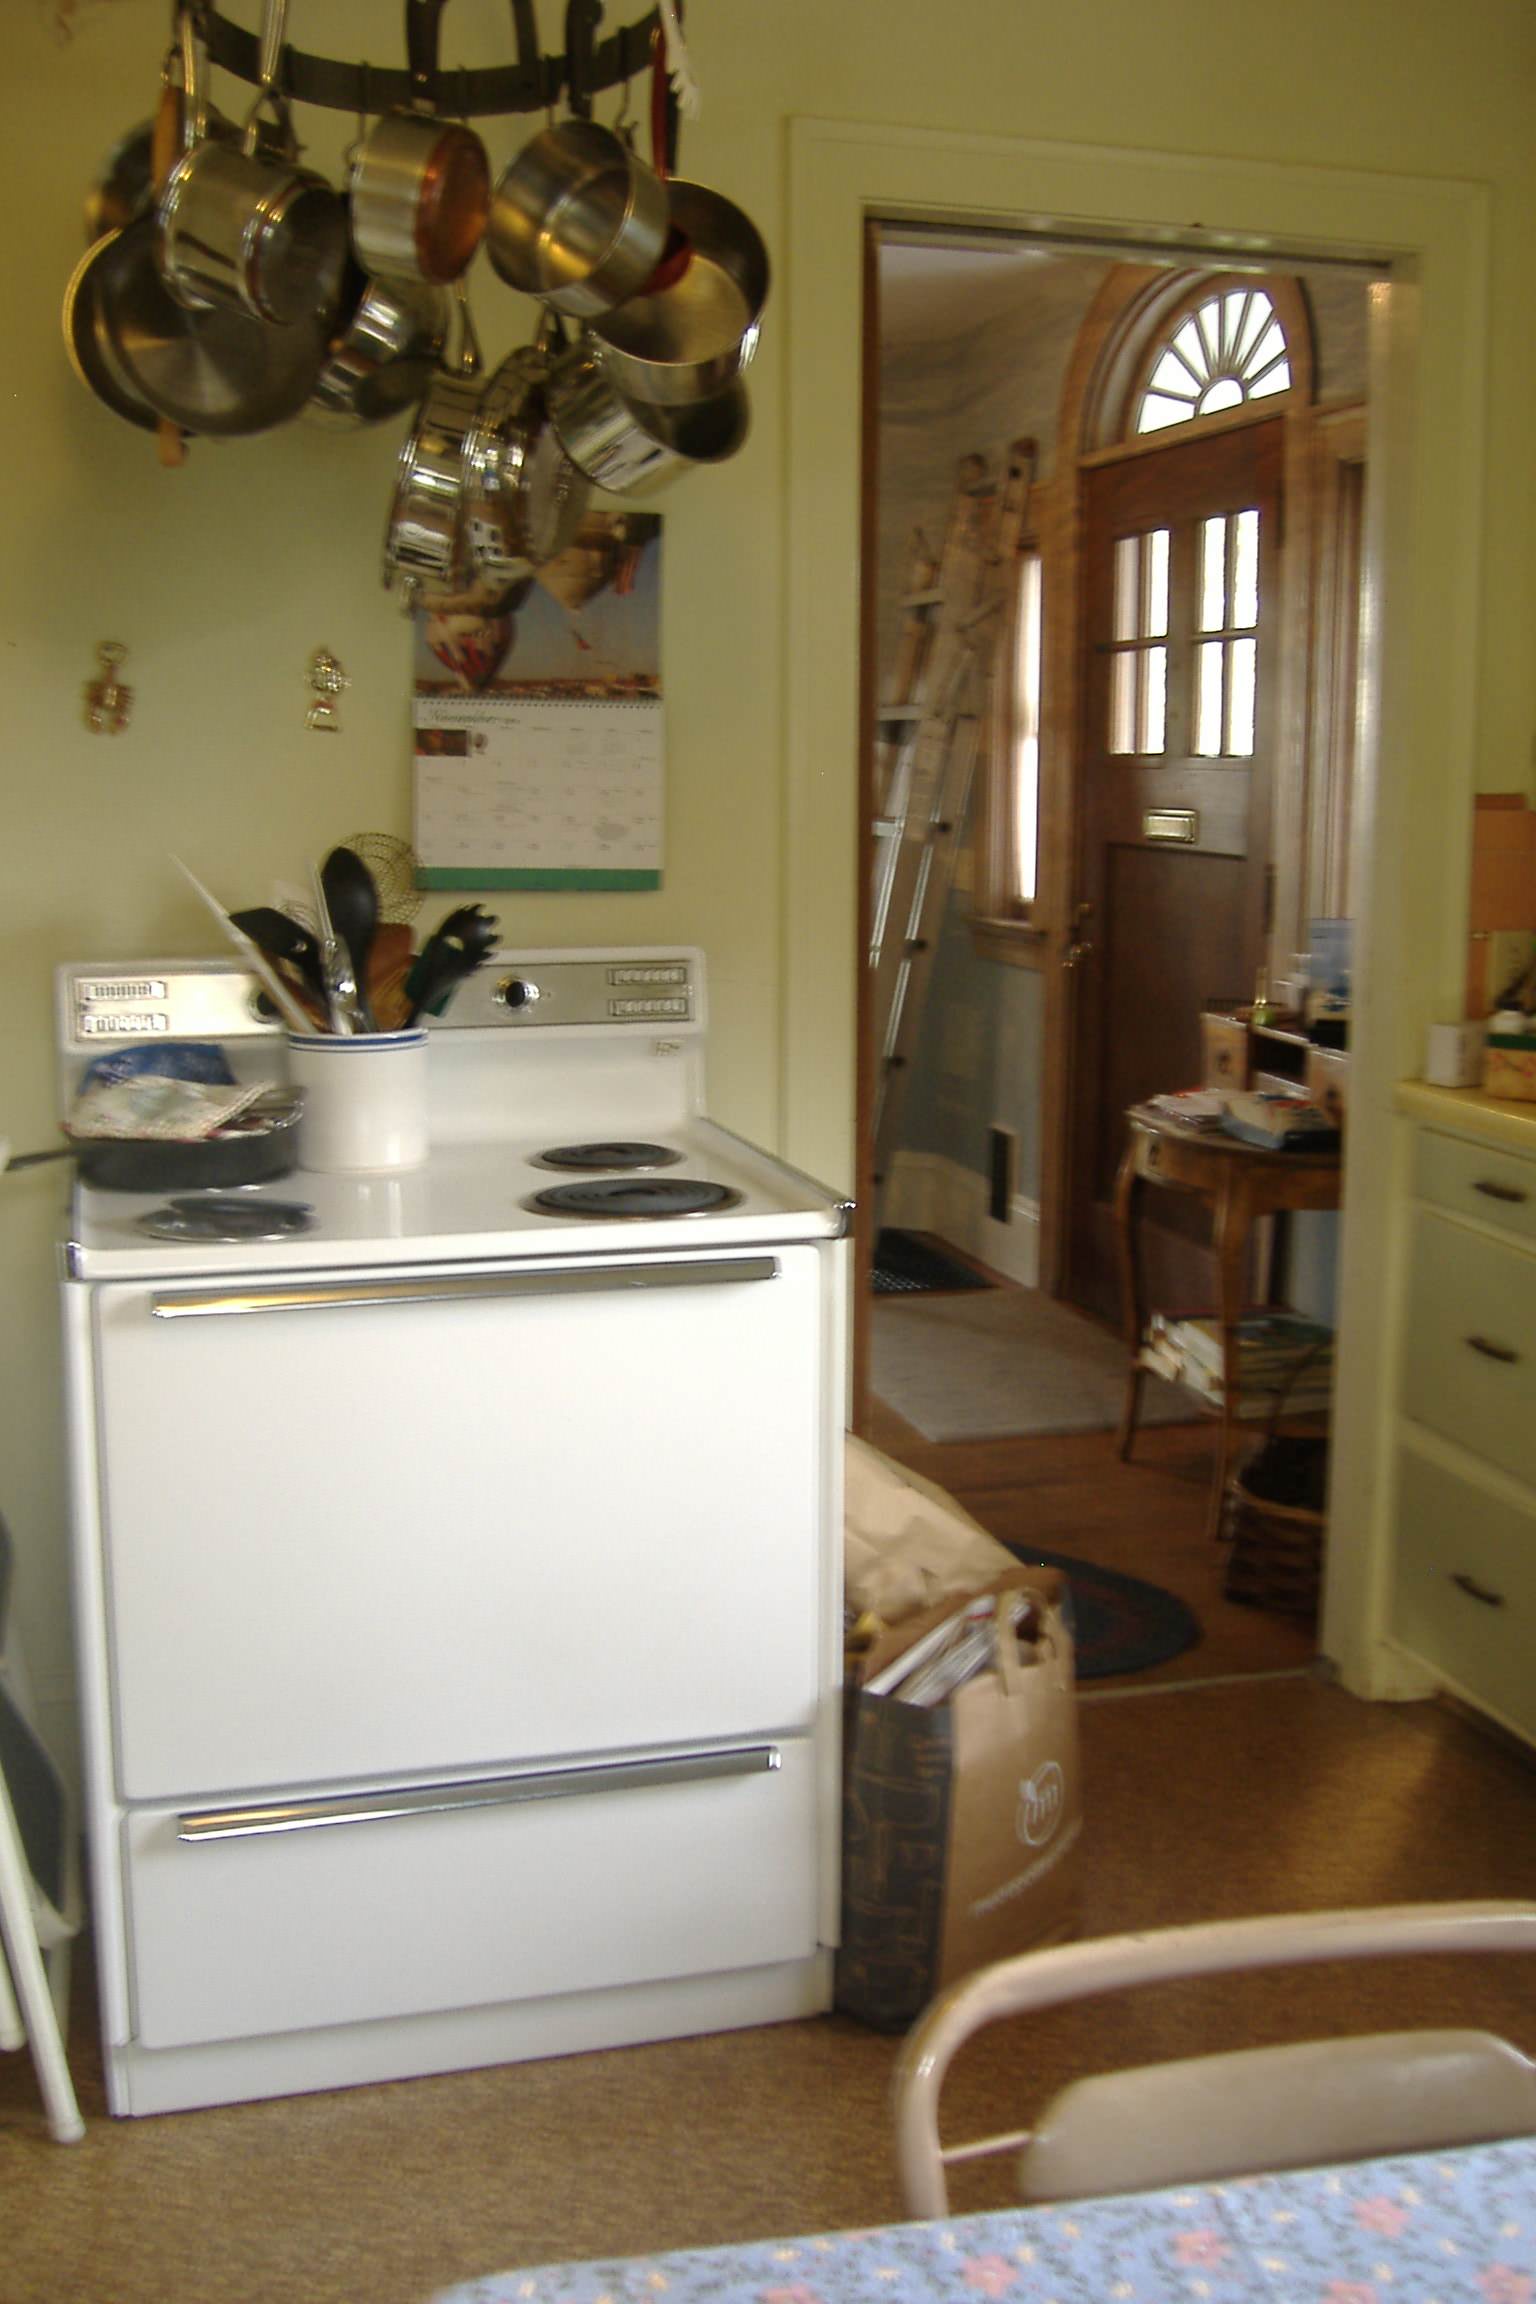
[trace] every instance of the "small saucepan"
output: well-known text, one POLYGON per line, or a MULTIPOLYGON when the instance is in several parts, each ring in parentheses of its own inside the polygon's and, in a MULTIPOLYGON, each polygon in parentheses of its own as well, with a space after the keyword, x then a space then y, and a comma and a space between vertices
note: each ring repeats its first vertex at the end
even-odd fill
POLYGON ((383 559, 383 581, 387 589, 403 579, 408 610, 416 605, 424 585, 450 592, 465 589, 470 575, 463 517, 466 448, 476 420, 480 396, 481 355, 463 286, 456 286, 461 338, 456 367, 440 366, 424 396, 415 425, 400 451, 395 491, 387 521, 383 559))
POLYGON ((599 359, 618 388, 641 402, 677 407, 719 397, 737 380, 753 356, 769 282, 769 263, 762 239, 744 211, 706 187, 673 178, 667 185, 672 231, 668 254, 649 282, 621 306, 589 324, 599 359))
POLYGON ((195 307, 211 304, 245 310, 263 323, 286 326, 321 315, 328 321, 339 299, 347 253, 346 210, 339 195, 321 176, 286 157, 264 156, 259 143, 260 113, 269 106, 286 132, 286 115, 277 89, 288 0, 264 0, 260 53, 260 83, 238 148, 232 149, 208 134, 203 105, 188 92, 187 148, 158 199, 161 269, 174 295, 195 307))
POLYGON ((389 418, 421 400, 438 365, 448 331, 450 307, 447 291, 421 281, 372 278, 350 260, 347 278, 325 361, 304 414, 335 428, 351 428, 389 418))
POLYGON ((443 0, 407 0, 406 33, 414 94, 412 107, 381 115, 360 146, 350 174, 351 233, 357 260, 372 274, 445 285, 461 278, 484 238, 490 203, 490 166, 483 142, 467 124, 440 119, 436 109, 438 21, 443 0))
POLYGON ((573 119, 545 128, 520 150, 495 187, 486 236, 486 251, 492 267, 511 287, 540 298, 559 312, 582 318, 609 311, 644 286, 661 257, 670 222, 666 186, 619 135, 589 119, 573 119))
POLYGON ((507 586, 530 574, 571 542, 585 511, 589 489, 549 422, 545 393, 557 323, 550 315, 534 344, 508 356, 482 390, 465 448, 464 525, 471 567, 480 579, 507 586))
POLYGON ((551 425, 571 462, 596 485, 609 493, 624 494, 661 485, 694 465, 722 462, 736 453, 748 435, 750 412, 745 385, 739 379, 714 398, 673 408, 641 402, 623 392, 589 348, 580 344, 557 360, 546 388, 551 425))

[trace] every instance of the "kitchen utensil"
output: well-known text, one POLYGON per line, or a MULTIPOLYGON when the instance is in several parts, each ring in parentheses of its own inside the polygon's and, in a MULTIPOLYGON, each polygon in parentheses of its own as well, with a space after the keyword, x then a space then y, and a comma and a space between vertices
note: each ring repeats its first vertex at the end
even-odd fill
POLYGON ((467 124, 441 120, 436 109, 438 31, 442 0, 406 0, 406 36, 413 95, 411 108, 383 114, 375 123, 359 149, 350 173, 351 232, 355 253, 366 270, 377 275, 445 284, 461 277, 483 239, 490 203, 490 166, 482 140, 467 124))
POLYGON ((589 119, 571 119, 542 130, 525 145, 500 177, 491 201, 485 248, 492 267, 510 286, 540 298, 559 311, 583 318, 608 311, 641 288, 660 258, 670 222, 666 186, 620 136, 589 119))
POLYGON ((386 526, 382 579, 387 589, 399 578, 406 581, 408 607, 414 605, 424 585, 450 592, 462 590, 470 575, 462 519, 465 447, 478 410, 481 355, 462 284, 457 289, 460 336, 457 370, 442 366, 426 392, 415 426, 400 451, 395 492, 386 526))
POLYGON ((289 1075, 304 1094, 305 1108, 299 1147, 300 1166, 318 1172, 375 1173, 415 1167, 426 1157, 428 1141, 425 1028, 342 1036, 293 1033, 288 1040, 289 1075))
POLYGON ((405 986, 408 1019, 412 1024, 424 1014, 435 1013, 453 986, 475 971, 499 939, 499 922, 476 905, 462 906, 446 916, 425 944, 407 976, 405 986))
POLYGON ((328 322, 339 304, 347 255, 347 218, 342 198, 321 176, 286 157, 264 156, 259 147, 260 115, 268 107, 287 136, 287 114, 278 90, 287 0, 263 0, 258 88, 237 149, 208 136, 202 102, 187 100, 187 146, 159 196, 160 258, 167 285, 183 301, 241 308, 263 322, 284 327, 320 316, 328 322))
POLYGON ((338 846, 327 855, 321 868, 321 883, 332 926, 349 953, 359 1016, 366 1031, 376 1030, 367 990, 370 951, 378 924, 378 895, 368 868, 350 848, 338 846))
POLYGON ((753 357, 769 281, 766 247, 746 213, 707 187, 672 178, 667 187, 674 241, 651 283, 620 306, 590 323, 599 359, 618 387, 639 401, 674 406, 717 398, 736 380, 753 357))
POLYGON ((231 914, 232 922, 272 959, 292 966, 323 1013, 328 1000, 318 939, 307 927, 276 906, 257 906, 231 914))
MULTIPOLYGON (((74 293, 94 300, 94 345, 121 391, 148 404, 163 419, 192 433, 239 435, 260 432, 297 414, 314 385, 324 351, 325 333, 317 317, 271 328, 244 311, 211 307, 193 311, 170 293, 159 273, 157 214, 149 210, 118 231, 104 236, 89 254, 74 293)), ((184 18, 183 72, 197 104, 198 46, 184 18)))
POLYGON ((585 511, 588 489, 550 426, 544 394, 552 338, 542 330, 534 345, 509 355, 481 391, 464 443, 463 527, 471 568, 482 578, 501 584, 513 584, 562 550, 574 534, 585 511))
POLYGON ((551 425, 570 461, 598 487, 619 494, 660 485, 694 464, 719 462, 736 453, 747 435, 750 413, 745 386, 739 379, 714 399, 671 408, 641 401, 624 392, 587 345, 578 343, 555 362, 545 389, 551 425))
POLYGON ((443 289, 421 281, 373 278, 354 262, 350 263, 325 360, 306 408, 305 416, 341 429, 385 420, 420 400, 438 364, 447 333, 450 309, 443 289))
MULTIPOLYGON (((328 1012, 333 1033, 348 1037, 359 1029, 361 1020, 357 1004, 357 987, 330 913, 321 870, 313 866, 311 879, 328 1012)), ((309 1029, 307 1021, 298 1030, 307 1036, 309 1029)))
POLYGON ((233 918, 179 857, 172 857, 173 861, 218 923, 222 931, 259 979, 283 1017, 293 1030, 309 1030, 309 1021, 299 1000, 254 940, 236 924, 233 918))
POLYGON ((380 924, 409 923, 419 915, 424 895, 417 884, 418 858, 410 842, 401 836, 383 832, 364 831, 349 835, 346 844, 366 862, 373 876, 378 895, 380 924))
POLYGON ((97 241, 78 262, 65 291, 62 316, 65 348, 75 374, 113 413, 144 429, 154 431, 161 420, 153 406, 128 384, 118 367, 110 360, 101 329, 98 293, 104 255, 122 227, 117 227, 97 241))
MULTIPOLYGON (((157 187, 153 158, 155 120, 146 120, 126 132, 109 151, 86 194, 84 205, 85 235, 88 245, 108 231, 123 227, 149 206, 157 187)), ((264 157, 292 157, 291 133, 270 119, 258 123, 257 150, 264 157)), ((210 104, 205 107, 205 135, 221 142, 239 144, 242 130, 210 104)), ((175 143, 179 151, 183 140, 179 99, 176 108, 175 143)))

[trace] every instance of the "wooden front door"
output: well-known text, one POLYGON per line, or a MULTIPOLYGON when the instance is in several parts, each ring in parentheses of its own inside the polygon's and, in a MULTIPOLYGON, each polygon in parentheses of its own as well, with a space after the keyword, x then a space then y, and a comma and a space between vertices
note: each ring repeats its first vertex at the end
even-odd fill
MULTIPOLYGON (((1158 1092, 1195 1086, 1201 1078, 1200 1009, 1213 999, 1250 997, 1264 941, 1270 854, 1272 727, 1277 625, 1282 424, 1274 418, 1127 457, 1084 474, 1083 743, 1077 798, 1079 833, 1070 1099, 1067 1295, 1105 1318, 1118 1318, 1118 1274, 1111 1205, 1128 1106, 1158 1092)), ((1159 1194, 1148 1276, 1163 1302, 1198 1303, 1212 1288, 1201 1213, 1174 1194, 1159 1194)))

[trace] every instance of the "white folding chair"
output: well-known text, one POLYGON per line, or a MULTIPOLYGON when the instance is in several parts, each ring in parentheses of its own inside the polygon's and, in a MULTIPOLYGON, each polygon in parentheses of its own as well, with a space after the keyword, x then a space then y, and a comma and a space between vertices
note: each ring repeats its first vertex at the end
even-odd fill
POLYGON ((78 1855, 71 1802, 51 1758, 33 1728, 30 1688, 17 1645, 7 1636, 12 1554, 9 1533, 0 1517, 0 1949, 0 2048, 17 2049, 29 2044, 53 2135, 60 2142, 75 2142, 85 2135, 62 2043, 67 2029, 71 1947, 81 1920, 78 1855))
POLYGON ((961 2161, 1017 2151, 1020 2197, 1031 2202, 1060 2201, 1536 2133, 1536 2065, 1508 2043, 1487 2032, 1428 2030, 1304 2042, 1188 2059, 1074 2081, 1050 2102, 1034 2128, 943 2145, 938 2120, 940 2092, 955 2053, 988 2023, 1079 1999, 1176 1979, 1313 1963, 1418 1954, 1536 1952, 1536 1903, 1487 1901, 1395 1906, 1215 1922, 1087 1941, 1015 1956, 962 1979, 936 2000, 904 2042, 894 2081, 898 2174, 908 2215, 927 2218, 947 2214, 946 2168, 961 2161))

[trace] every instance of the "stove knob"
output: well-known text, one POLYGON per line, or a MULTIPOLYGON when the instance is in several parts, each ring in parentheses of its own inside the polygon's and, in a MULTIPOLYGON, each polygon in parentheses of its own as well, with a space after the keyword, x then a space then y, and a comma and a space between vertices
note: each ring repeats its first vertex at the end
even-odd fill
POLYGON ((495 998, 509 1010, 516 1011, 532 1005, 540 996, 538 986, 517 976, 503 981, 496 989, 495 998))

